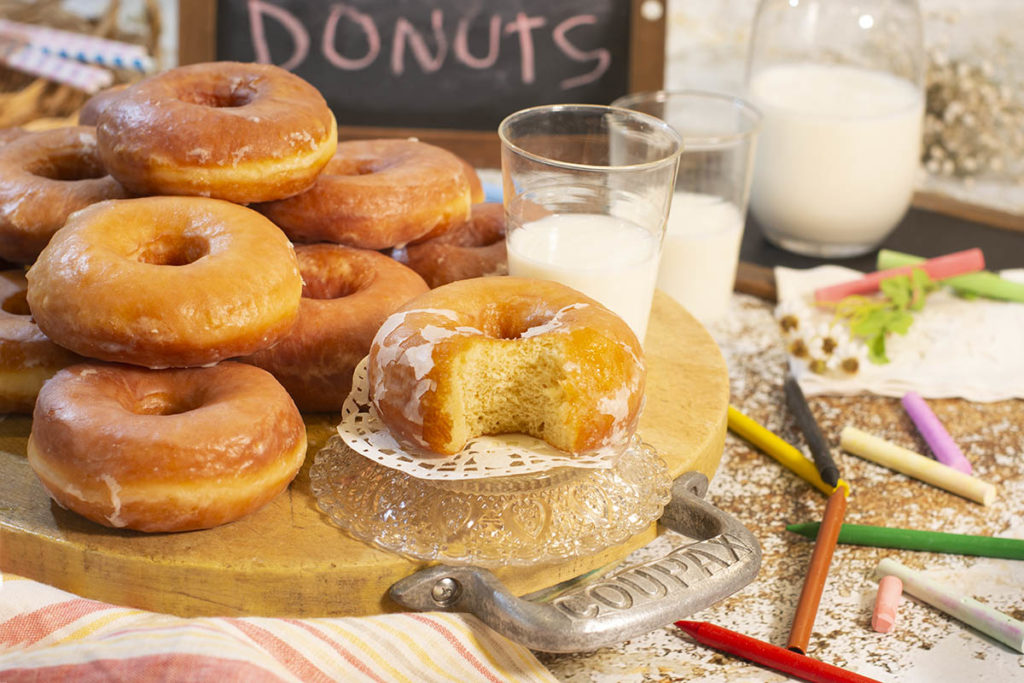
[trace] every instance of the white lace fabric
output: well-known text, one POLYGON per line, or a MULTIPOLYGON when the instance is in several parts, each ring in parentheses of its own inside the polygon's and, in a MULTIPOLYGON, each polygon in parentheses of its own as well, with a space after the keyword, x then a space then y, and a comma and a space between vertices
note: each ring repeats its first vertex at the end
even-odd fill
POLYGON ((470 441, 463 450, 452 456, 442 457, 411 452, 397 443, 370 403, 365 357, 354 371, 352 391, 343 406, 341 421, 337 428, 339 435, 351 449, 380 464, 420 479, 439 480, 465 480, 540 472, 559 467, 610 469, 622 451, 629 445, 629 441, 596 452, 572 456, 530 436, 517 434, 479 437, 470 441))
MULTIPOLYGON (((914 313, 914 319, 906 336, 892 334, 887 339, 886 350, 890 363, 881 365, 865 361, 856 374, 845 376, 812 372, 802 360, 790 355, 790 367, 807 395, 868 393, 899 398, 912 389, 927 398, 960 398, 981 403, 1024 397, 1024 304, 983 299, 963 299, 946 287, 930 294, 923 309, 914 313)), ((775 272, 779 306, 807 305, 812 325, 827 325, 832 319, 832 311, 812 306, 814 289, 861 277, 861 273, 844 267, 828 265, 805 270, 776 267, 775 272)), ((1000 273, 1008 279, 1024 282, 1024 269, 1000 273)))

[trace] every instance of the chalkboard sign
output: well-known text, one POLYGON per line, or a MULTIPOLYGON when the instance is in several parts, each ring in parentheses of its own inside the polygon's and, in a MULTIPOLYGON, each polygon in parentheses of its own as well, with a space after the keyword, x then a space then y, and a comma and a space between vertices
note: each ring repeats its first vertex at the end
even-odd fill
POLYGON ((359 0, 334 2, 303 0, 180 0, 180 63, 219 60, 270 62, 289 69, 317 86, 336 115, 343 138, 412 135, 450 148, 478 164, 497 165, 496 127, 505 116, 524 107, 561 102, 607 103, 626 92, 661 88, 664 69, 664 4, 658 0, 359 0))

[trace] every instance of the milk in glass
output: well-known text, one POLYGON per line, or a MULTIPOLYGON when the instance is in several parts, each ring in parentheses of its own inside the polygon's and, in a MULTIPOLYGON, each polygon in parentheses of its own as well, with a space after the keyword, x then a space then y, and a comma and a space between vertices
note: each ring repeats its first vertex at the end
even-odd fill
POLYGON ((671 296, 701 322, 709 323, 721 317, 727 311, 734 283, 743 228, 744 217, 735 205, 718 196, 677 191, 673 197, 665 234, 657 281, 657 287, 671 296))
POLYGON ((552 214, 510 230, 507 241, 509 273, 514 276, 553 280, 573 288, 602 303, 625 320, 642 341, 646 330, 658 271, 659 237, 639 225, 619 217, 599 214, 565 213, 552 214))
POLYGON ((921 90, 911 82, 885 72, 833 64, 794 63, 769 67, 757 72, 749 83, 750 97, 764 114, 749 207, 768 234, 778 240, 788 239, 822 245, 874 245, 883 239, 898 223, 908 207, 918 167, 924 100, 921 90))

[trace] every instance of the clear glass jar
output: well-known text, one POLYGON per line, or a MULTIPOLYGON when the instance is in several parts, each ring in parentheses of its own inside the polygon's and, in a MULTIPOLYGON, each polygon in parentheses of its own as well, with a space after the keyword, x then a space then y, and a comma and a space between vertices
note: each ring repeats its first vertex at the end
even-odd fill
POLYGON ((920 10, 916 0, 761 0, 756 14, 749 48, 746 79, 748 96, 763 115, 749 209, 769 241, 784 249, 811 256, 840 258, 863 254, 877 247, 897 226, 909 206, 918 179, 925 94, 923 85, 926 67, 920 10))

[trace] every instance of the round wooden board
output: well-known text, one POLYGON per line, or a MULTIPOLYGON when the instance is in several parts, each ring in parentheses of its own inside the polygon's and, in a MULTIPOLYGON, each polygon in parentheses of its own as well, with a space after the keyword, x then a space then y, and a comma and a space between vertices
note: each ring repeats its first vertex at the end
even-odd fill
MULTIPOLYGON (((426 566, 351 539, 320 511, 310 491, 308 469, 313 457, 334 431, 335 416, 308 416, 309 448, 306 464, 289 489, 261 510, 237 522, 212 529, 187 533, 150 535, 106 528, 92 523, 53 504, 27 464, 25 449, 31 423, 27 417, 0 416, 0 569, 44 582, 91 599, 182 616, 278 616, 301 617, 366 615, 399 609, 386 595, 392 583, 426 566)), ((712 477, 723 451, 729 390, 725 361, 711 337, 683 308, 658 291, 646 343, 649 373, 646 405, 639 433, 662 455, 674 477, 694 469, 712 477)), ((496 572, 511 590, 520 595, 553 585, 618 560, 656 537, 656 525, 625 543, 598 554, 550 566, 496 572)))

